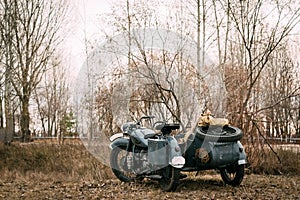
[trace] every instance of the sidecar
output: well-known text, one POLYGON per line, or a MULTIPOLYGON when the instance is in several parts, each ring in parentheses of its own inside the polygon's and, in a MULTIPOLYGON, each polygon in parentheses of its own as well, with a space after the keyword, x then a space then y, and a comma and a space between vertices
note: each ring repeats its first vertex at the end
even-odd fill
POLYGON ((227 184, 236 186, 241 184, 244 174, 244 170, 246 162, 246 155, 243 146, 239 140, 243 137, 242 131, 238 128, 228 125, 228 120, 220 119, 215 119, 218 123, 210 122, 206 124, 202 122, 199 122, 197 127, 190 133, 182 135, 184 142, 179 142, 181 147, 183 150, 186 162, 182 170, 183 171, 196 171, 212 169, 216 169, 220 171, 223 181, 227 184))

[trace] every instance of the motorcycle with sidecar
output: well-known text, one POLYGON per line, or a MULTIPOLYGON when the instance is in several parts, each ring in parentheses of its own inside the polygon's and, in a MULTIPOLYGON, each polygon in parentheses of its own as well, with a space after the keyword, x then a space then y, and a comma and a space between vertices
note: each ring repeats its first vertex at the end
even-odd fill
POLYGON ((141 118, 136 122, 128 122, 121 125, 122 133, 113 134, 110 138, 111 144, 110 165, 113 172, 118 179, 124 182, 141 181, 145 178, 149 178, 158 181, 163 191, 175 191, 181 180, 187 176, 180 172, 187 172, 214 169, 219 170, 223 181, 227 184, 234 186, 239 186, 243 179, 246 161, 246 155, 243 147, 240 141, 243 135, 242 131, 239 128, 228 125, 228 120, 215 118, 211 116, 202 116, 197 125, 190 131, 173 135, 173 131, 180 129, 180 125, 176 123, 169 123, 162 121, 156 121, 151 128, 143 127, 142 120, 153 120, 154 116, 146 116, 141 118))

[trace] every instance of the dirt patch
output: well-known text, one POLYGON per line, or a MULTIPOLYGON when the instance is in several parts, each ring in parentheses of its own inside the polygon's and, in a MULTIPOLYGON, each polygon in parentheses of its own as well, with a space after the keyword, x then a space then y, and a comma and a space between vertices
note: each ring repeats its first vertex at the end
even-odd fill
MULTIPOLYGON (((166 193, 161 191, 157 182, 146 180, 141 183, 122 183, 115 179, 109 179, 96 181, 76 180, 69 179, 66 177, 55 178, 45 175, 37 175, 33 174, 24 176, 17 176, 10 172, 10 175, 5 177, 0 180, 0 198, 7 199, 97 199, 185 199, 273 199, 299 199, 300 189, 300 176, 280 176, 246 175, 240 187, 232 187, 224 184, 218 174, 201 175, 197 177, 190 176, 186 179, 182 181, 176 192, 166 193)), ((60 177, 56 175, 55 177, 60 177)))

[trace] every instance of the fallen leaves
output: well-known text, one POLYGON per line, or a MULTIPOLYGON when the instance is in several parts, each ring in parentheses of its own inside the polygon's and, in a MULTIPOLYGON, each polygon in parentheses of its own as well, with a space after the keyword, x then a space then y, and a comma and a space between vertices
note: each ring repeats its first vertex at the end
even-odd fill
POLYGON ((115 179, 100 180, 99 182, 93 181, 87 181, 83 180, 79 182, 78 181, 69 179, 54 181, 49 177, 49 180, 39 180, 39 176, 28 176, 21 179, 16 179, 12 182, 9 178, 0 180, 0 197, 4 199, 93 199, 177 199, 264 199, 294 199, 299 198, 300 190, 299 186, 300 180, 300 176, 277 176, 251 175, 246 175, 240 187, 232 187, 224 184, 221 180, 218 174, 210 175, 210 179, 204 176, 194 177, 190 177, 182 181, 176 192, 170 193, 166 193, 161 191, 157 183, 151 180, 147 180, 141 183, 122 183, 115 179))

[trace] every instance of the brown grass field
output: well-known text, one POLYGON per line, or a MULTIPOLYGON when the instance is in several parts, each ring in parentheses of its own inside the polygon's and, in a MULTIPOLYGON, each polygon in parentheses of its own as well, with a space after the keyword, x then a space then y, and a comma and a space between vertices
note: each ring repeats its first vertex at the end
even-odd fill
POLYGON ((210 171, 200 172, 198 176, 193 173, 188 173, 188 178, 182 180, 176 192, 166 193, 161 191, 157 182, 146 180, 141 183, 122 183, 115 178, 109 168, 103 165, 90 154, 80 142, 76 143, 72 142, 61 145, 49 142, 37 143, 23 145, 15 143, 9 146, 0 145, 0 199, 114 199, 300 199, 300 170, 298 169, 300 165, 300 155, 287 151, 277 151, 278 155, 282 161, 282 165, 270 154, 266 153, 260 161, 265 160, 260 165, 254 162, 249 165, 245 177, 240 187, 232 187, 224 184, 216 171, 210 171))

